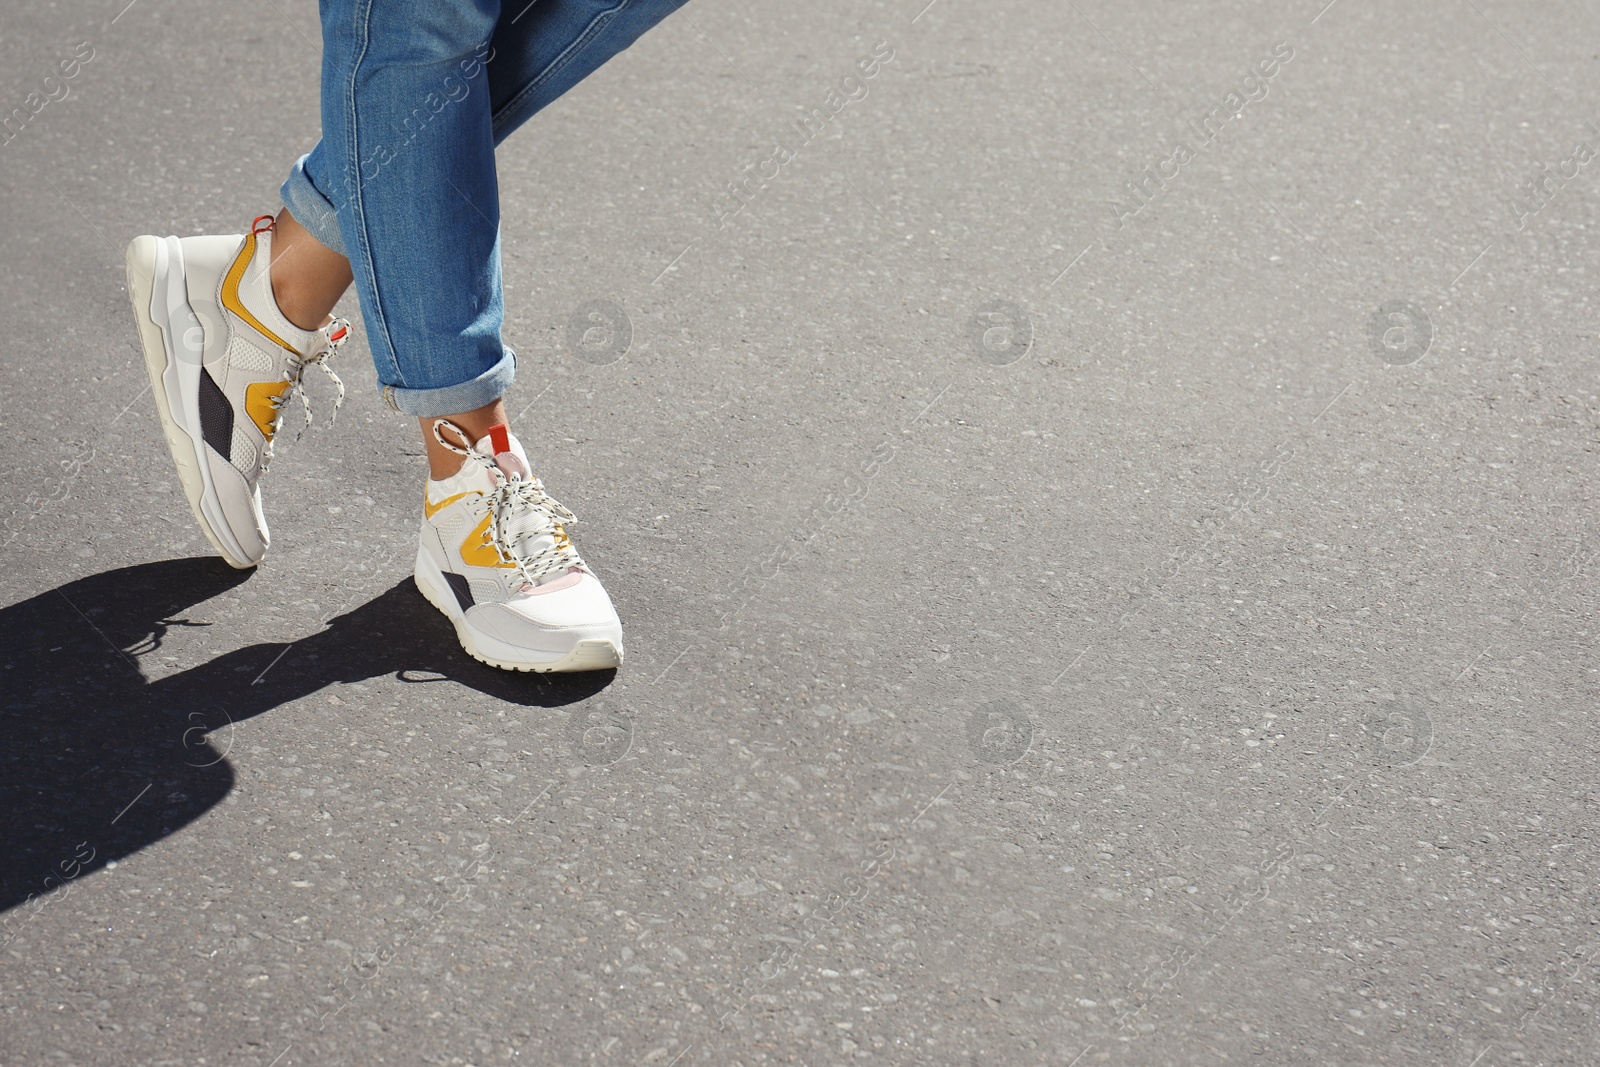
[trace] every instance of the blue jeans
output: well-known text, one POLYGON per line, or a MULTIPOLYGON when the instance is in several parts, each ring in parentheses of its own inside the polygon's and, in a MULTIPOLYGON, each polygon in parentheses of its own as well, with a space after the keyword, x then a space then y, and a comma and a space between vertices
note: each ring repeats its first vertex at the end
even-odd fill
POLYGON ((322 140, 295 164, 280 193, 291 214, 317 241, 349 258, 379 382, 392 409, 422 418, 474 410, 502 396, 514 378, 515 355, 501 340, 503 313, 495 145, 686 1, 682 0, 511 0, 504 12, 498 0, 320 0, 324 50, 321 80, 322 140))

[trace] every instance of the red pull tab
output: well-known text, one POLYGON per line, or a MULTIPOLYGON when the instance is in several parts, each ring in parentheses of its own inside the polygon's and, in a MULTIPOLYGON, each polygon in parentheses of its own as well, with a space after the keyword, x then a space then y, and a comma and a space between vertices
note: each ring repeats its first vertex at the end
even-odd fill
POLYGON ((264 232, 271 232, 275 227, 275 220, 273 216, 269 215, 263 215, 257 217, 253 220, 251 232, 252 235, 257 235, 264 232), (262 225, 263 221, 267 222, 265 226, 262 225))
POLYGON ((488 435, 491 440, 493 455, 498 455, 510 451, 509 427, 503 423, 490 427, 488 435))

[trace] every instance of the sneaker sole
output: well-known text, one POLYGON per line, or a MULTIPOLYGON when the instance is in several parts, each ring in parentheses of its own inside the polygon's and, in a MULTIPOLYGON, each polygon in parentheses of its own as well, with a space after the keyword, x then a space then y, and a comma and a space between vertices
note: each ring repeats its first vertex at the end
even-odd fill
POLYGON ((415 583, 423 596, 452 622, 462 648, 477 661, 500 669, 539 673, 588 671, 621 668, 624 653, 607 639, 580 640, 570 652, 552 659, 527 659, 527 651, 470 631, 450 592, 438 589, 425 573, 421 559, 414 575, 415 583))
MULTIPOLYGON (((191 431, 185 412, 174 410, 176 401, 187 395, 176 337, 201 325, 188 301, 180 244, 147 235, 136 238, 128 247, 125 258, 126 281, 153 394, 175 468, 196 521, 205 537, 228 564, 237 569, 252 569, 260 560, 250 560, 233 536, 221 514, 208 469, 202 458, 198 424, 191 431), (206 512, 216 510, 215 522, 206 512)), ((200 366, 197 356, 192 358, 196 376, 200 366)), ((197 386, 187 383, 191 392, 197 386)))

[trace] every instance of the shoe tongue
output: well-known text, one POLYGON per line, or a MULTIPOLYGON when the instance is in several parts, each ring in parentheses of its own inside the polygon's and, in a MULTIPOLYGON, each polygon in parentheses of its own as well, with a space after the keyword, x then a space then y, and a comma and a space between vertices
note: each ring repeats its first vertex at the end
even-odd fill
MULTIPOLYGON (((475 451, 492 459, 501 472, 508 477, 520 476, 525 479, 532 480, 531 464, 523 447, 504 424, 492 427, 474 446, 475 451)), ((530 552, 555 548, 556 539, 547 518, 530 512, 511 518, 506 531, 530 552)), ((524 587, 523 592, 549 592, 576 583, 579 575, 568 570, 545 575, 539 582, 524 587)))
POLYGON ((475 444, 474 450, 492 459, 500 470, 509 476, 520 476, 526 479, 532 479, 531 464, 523 447, 515 436, 511 435, 507 426, 501 424, 490 428, 489 432, 475 444))

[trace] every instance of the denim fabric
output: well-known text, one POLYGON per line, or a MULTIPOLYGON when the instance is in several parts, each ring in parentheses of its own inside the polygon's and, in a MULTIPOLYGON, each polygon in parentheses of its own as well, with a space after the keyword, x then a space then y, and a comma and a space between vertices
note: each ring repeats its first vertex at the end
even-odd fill
POLYGON ((494 147, 510 133, 686 1, 670 0, 511 0, 505 8, 493 0, 320 0, 324 50, 321 92, 322 140, 292 168, 281 194, 290 212, 317 240, 349 258, 379 382, 391 407, 408 414, 429 418, 472 410, 501 397, 514 378, 515 356, 501 339, 503 310, 494 147))

